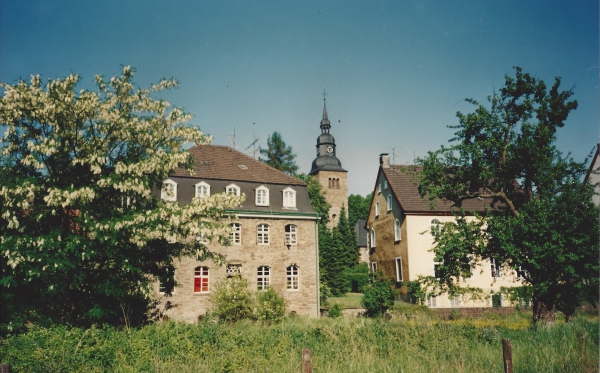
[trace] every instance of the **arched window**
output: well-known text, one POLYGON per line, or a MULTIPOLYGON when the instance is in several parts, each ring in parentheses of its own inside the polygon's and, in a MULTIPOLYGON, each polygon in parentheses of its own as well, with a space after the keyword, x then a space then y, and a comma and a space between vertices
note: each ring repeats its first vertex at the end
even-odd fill
POLYGON ((203 181, 196 184, 195 185, 195 195, 197 198, 201 198, 208 197, 210 194, 210 185, 203 181))
POLYGON ((161 191, 161 199, 163 199, 167 201, 176 201, 177 199, 177 183, 170 179, 168 179, 163 182, 163 187, 161 191))
POLYGON ((376 246, 376 237, 374 229, 371 229, 370 236, 371 240, 371 248, 375 248, 376 246))
POLYGON ((226 186, 226 193, 229 194, 233 194, 237 196, 240 196, 240 188, 236 185, 234 184, 230 184, 226 186))
POLYGON ((396 219, 395 222, 395 231, 394 229, 395 235, 395 241, 400 241, 401 239, 401 224, 399 219, 396 219))
POLYGON ((199 267, 194 268, 194 293, 209 293, 209 267, 199 267))
POLYGON ((295 190, 289 187, 283 190, 283 207, 286 208, 296 208, 296 194, 295 190))
POLYGON ((295 225, 290 224, 285 226, 285 239, 286 245, 297 245, 297 226, 295 225))
POLYGON ((299 270, 298 266, 294 265, 293 265, 286 267, 287 279, 287 289, 290 290, 298 290, 299 288, 299 270))
POLYGON ((257 289, 260 290, 266 290, 270 285, 270 268, 266 266, 260 266, 257 270, 257 289))
POLYGON ((387 211, 391 211, 392 209, 392 196, 390 195, 388 195, 386 201, 387 199, 387 211))
POLYGON ((231 242, 234 244, 241 244, 241 224, 237 223, 236 223, 231 224, 231 225, 233 229, 230 235, 231 242))
POLYGON ((379 201, 377 201, 375 205, 375 215, 377 218, 380 214, 380 208, 379 201))
POLYGON ((269 225, 267 224, 259 224, 257 227, 257 243, 260 245, 268 245, 269 243, 269 225))
POLYGON ((268 206, 269 204, 269 189, 265 186, 263 185, 256 188, 256 205, 259 206, 268 206))
POLYGON ((437 234, 435 233, 439 233, 439 229, 440 221, 437 219, 433 219, 431 222, 431 229, 430 231, 432 236, 434 236, 437 234))

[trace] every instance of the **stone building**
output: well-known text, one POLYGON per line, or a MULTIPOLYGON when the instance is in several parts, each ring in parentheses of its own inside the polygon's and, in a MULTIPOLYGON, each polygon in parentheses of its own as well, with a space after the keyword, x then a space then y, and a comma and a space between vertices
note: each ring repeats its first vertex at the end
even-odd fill
MULTIPOLYGON (((161 193, 163 198, 182 204, 190 203, 193 198, 200 198, 216 193, 232 193, 245 196, 245 201, 233 212, 237 218, 232 224, 234 230, 230 237, 233 244, 227 247, 214 243, 205 243, 209 250, 224 255, 227 261, 227 265, 219 266, 211 261, 200 261, 195 258, 182 258, 176 265, 175 279, 178 284, 169 300, 175 307, 167 312, 167 316, 192 323, 211 308, 211 295, 215 282, 237 273, 249 281, 254 291, 271 287, 284 297, 288 312, 314 317, 319 315, 317 215, 311 207, 306 184, 299 180, 226 146, 203 145, 194 147, 189 150, 193 157, 195 174, 191 176, 184 169, 176 169, 164 183, 171 193, 161 193)), ((161 294, 160 284, 156 283, 156 293, 161 294)))
MULTIPOLYGON (((412 166, 390 165, 388 154, 380 154, 380 163, 369 214, 365 225, 368 231, 368 241, 370 266, 373 271, 380 270, 388 277, 394 279, 400 293, 406 295, 407 289, 404 282, 417 280, 419 276, 436 276, 436 264, 434 254, 431 250, 434 244, 433 231, 443 224, 455 221, 453 213, 459 210, 449 202, 439 201, 434 210, 430 209, 429 201, 420 197, 412 173, 416 169, 412 166)), ((522 286, 518 273, 501 264, 485 261, 479 266, 472 269, 473 276, 466 280, 461 280, 461 286, 481 288, 486 294, 498 294, 483 301, 470 300, 459 297, 451 298, 446 293, 428 299, 426 303, 429 307, 449 308, 466 307, 488 307, 493 305, 508 306, 507 302, 503 302, 498 293, 501 287, 522 286)), ((469 215, 466 219, 474 219, 473 212, 482 213, 492 200, 484 199, 471 199, 463 201, 463 208, 469 215)))
POLYGON ((342 206, 345 206, 347 215, 348 188, 347 185, 347 171, 342 168, 340 160, 336 157, 336 146, 334 136, 330 133, 331 125, 327 113, 326 105, 324 102, 323 117, 320 124, 321 132, 317 140, 316 149, 316 157, 313 162, 309 174, 317 179, 320 183, 325 193, 324 197, 331 206, 329 212, 328 227, 331 228, 337 225, 342 206))

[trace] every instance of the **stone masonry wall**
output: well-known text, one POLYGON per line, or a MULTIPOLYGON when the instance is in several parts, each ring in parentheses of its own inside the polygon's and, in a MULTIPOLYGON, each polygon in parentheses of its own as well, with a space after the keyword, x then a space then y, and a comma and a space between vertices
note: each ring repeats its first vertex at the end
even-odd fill
POLYGON ((313 176, 319 181, 325 194, 325 199, 331 206, 329 213, 329 218, 328 227, 331 228, 338 224, 341 207, 344 206, 346 210, 346 216, 348 216, 348 199, 347 176, 347 172, 327 171, 320 171, 313 176), (329 178, 335 179, 339 179, 339 188, 334 188, 329 186, 329 178))
MULTIPOLYGON (((228 247, 211 244, 207 245, 211 251, 224 254, 230 263, 241 265, 241 276, 249 281, 252 290, 257 290, 257 270, 259 266, 268 266, 270 270, 270 284, 285 300, 288 312, 314 317, 318 316, 318 269, 315 222, 311 220, 267 218, 239 218, 242 229, 241 244, 233 244, 228 247), (296 264, 299 268, 299 290, 287 290, 286 267, 296 264), (288 248, 285 243, 285 227, 289 223, 297 226, 298 243, 288 248), (269 224, 269 245, 261 245, 257 244, 257 228, 259 224, 269 224)), ((188 322, 194 322, 212 307, 210 296, 217 281, 227 277, 226 266, 219 267, 211 261, 202 262, 192 258, 184 258, 178 263, 176 271, 176 280, 179 285, 169 299, 175 306, 166 313, 171 318, 188 322), (194 293, 194 269, 199 266, 209 267, 209 293, 194 293)), ((158 294, 158 283, 155 288, 158 294)))

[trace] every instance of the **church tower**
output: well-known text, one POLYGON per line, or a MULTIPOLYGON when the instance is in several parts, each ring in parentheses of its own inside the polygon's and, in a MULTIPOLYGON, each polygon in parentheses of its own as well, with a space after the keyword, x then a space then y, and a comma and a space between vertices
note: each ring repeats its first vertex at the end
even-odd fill
POLYGON ((321 133, 317 139, 316 150, 316 157, 312 164, 312 168, 309 174, 317 179, 320 183, 325 193, 325 199, 330 204, 328 228, 330 228, 338 224, 341 207, 345 206, 347 216, 348 210, 347 202, 348 200, 347 177, 347 171, 341 167, 341 162, 336 156, 336 146, 334 138, 330 133, 331 125, 327 113, 325 98, 324 99, 323 117, 320 125, 321 133))

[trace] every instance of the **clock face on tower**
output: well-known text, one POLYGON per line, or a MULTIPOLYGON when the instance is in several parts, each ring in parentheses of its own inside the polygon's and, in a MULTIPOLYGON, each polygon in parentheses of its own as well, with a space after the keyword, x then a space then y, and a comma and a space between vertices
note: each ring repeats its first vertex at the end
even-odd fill
POLYGON ((328 146, 327 149, 327 151, 329 154, 333 153, 333 148, 332 146, 328 146))

